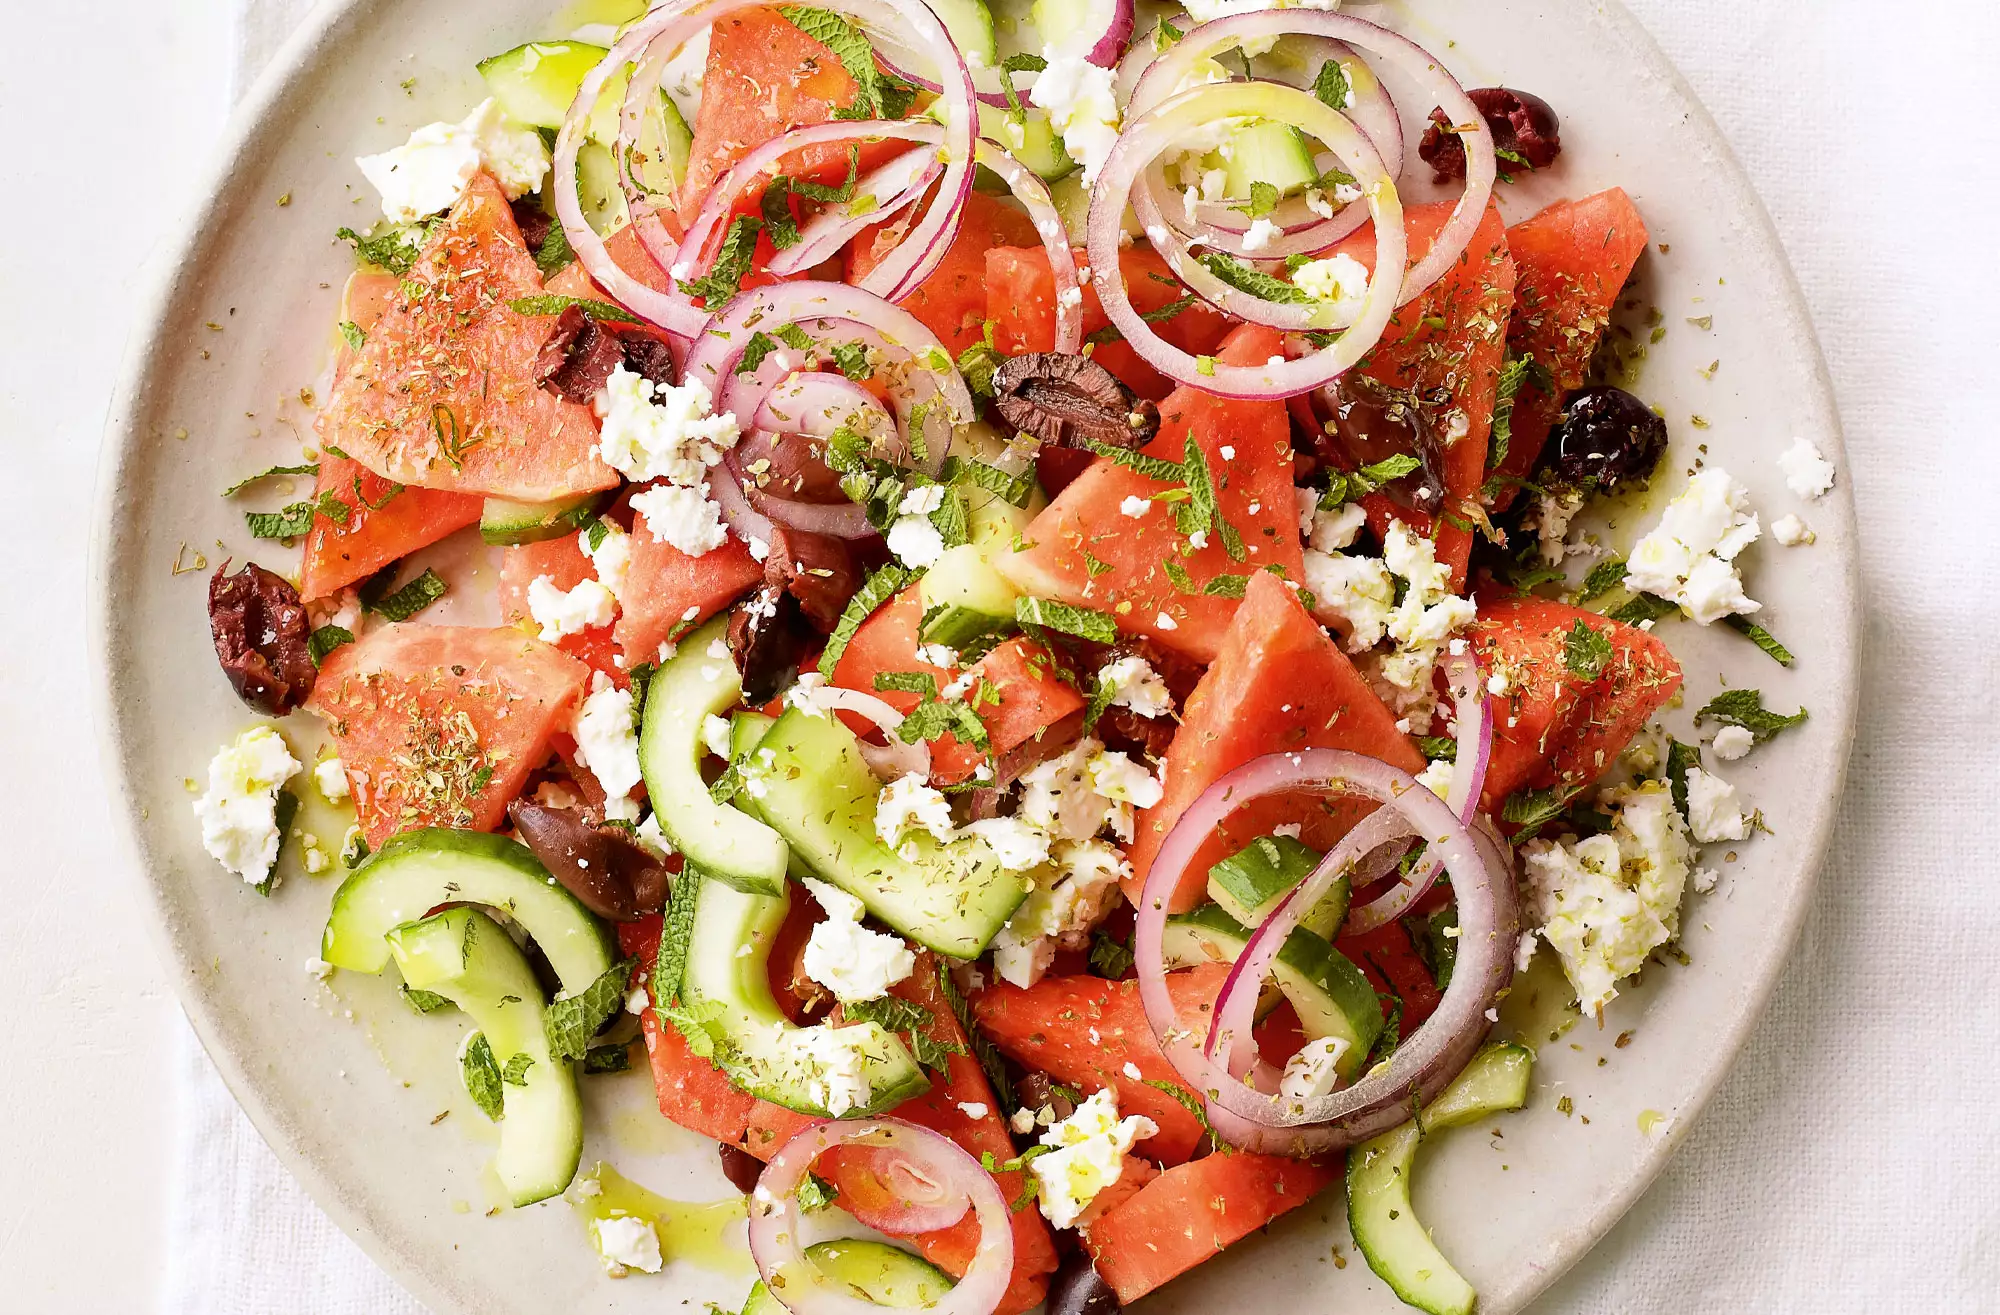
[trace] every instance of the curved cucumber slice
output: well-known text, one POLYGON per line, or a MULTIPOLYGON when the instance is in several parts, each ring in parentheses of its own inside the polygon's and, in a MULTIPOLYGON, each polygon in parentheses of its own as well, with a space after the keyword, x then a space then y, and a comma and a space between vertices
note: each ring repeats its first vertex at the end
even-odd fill
MULTIPOLYGON (((950 1276, 916 1255, 891 1245, 870 1239, 846 1239, 807 1246, 805 1254, 813 1266, 835 1282, 860 1291, 873 1304, 890 1308, 921 1308, 936 1304, 956 1284, 950 1276)), ((787 1310, 760 1281, 754 1287, 740 1315, 788 1315, 787 1310)))
POLYGON ((1024 96, 1024 118, 1016 123, 1008 108, 979 103, 980 134, 1001 144, 1020 162, 1045 180, 1054 181, 1067 177, 1077 170, 1076 161, 1067 153, 1061 138, 1054 131, 1046 111, 1027 106, 1024 96))
POLYGON ((1432 1315, 1472 1315, 1477 1294, 1438 1249, 1411 1207, 1411 1179, 1416 1151, 1427 1132, 1467 1124, 1498 1113, 1519 1109, 1525 1104, 1533 1062, 1533 1053, 1515 1043, 1499 1043, 1482 1050, 1436 1101, 1421 1111, 1421 1117, 1349 1151, 1346 1176, 1350 1229, 1369 1266, 1405 1302, 1432 1315))
POLYGON ((1229 151, 1222 154, 1226 195, 1235 198, 1248 198, 1252 195, 1251 184, 1261 182, 1273 185, 1281 196, 1298 194, 1320 177, 1303 134, 1290 124, 1260 120, 1237 131, 1229 151))
POLYGON ((337 968, 379 974, 391 956, 385 936, 399 925, 423 918, 430 910, 449 903, 481 904, 498 910, 521 925, 550 961, 567 995, 583 992, 618 960, 603 924, 555 880, 523 844, 487 833, 431 828, 405 832, 393 838, 338 888, 322 941, 321 959, 337 968))
POLYGON ((479 527, 482 539, 489 544, 510 546, 544 541, 571 534, 590 522, 604 501, 603 494, 591 493, 576 498, 544 503, 525 503, 493 498, 484 500, 479 527))
MULTIPOLYGON (((1232 918, 1246 927, 1260 926, 1282 897, 1317 868, 1323 855, 1295 839, 1280 835, 1263 836, 1210 868, 1207 893, 1232 918)), ((1330 941, 1335 936, 1348 908, 1350 894, 1348 877, 1338 877, 1320 902, 1300 920, 1299 926, 1330 941)))
POLYGON ((462 1009, 486 1037, 496 1062, 515 1079, 501 1082, 503 1110, 495 1169, 516 1207, 561 1194, 573 1179, 579 1163, 583 1138, 581 1105, 571 1064, 553 1059, 545 1037, 542 991, 526 958, 503 929, 484 913, 461 907, 391 929, 385 940, 409 986, 445 996, 462 1009))
MULTIPOLYGON (((1357 967, 1322 938, 1302 929, 1294 929, 1274 962, 1273 974, 1281 991, 1296 1010, 1308 1039, 1339 1038, 1348 1044, 1335 1068, 1343 1079, 1351 1079, 1365 1061, 1384 1023, 1375 991, 1357 967)), ((1209 904, 1169 919, 1163 944, 1170 966, 1183 967, 1208 962, 1234 962, 1248 942, 1250 933, 1217 905, 1209 904)))
POLYGON ((530 42, 480 62, 476 67, 506 116, 528 127, 560 128, 585 77, 609 54, 605 48, 580 41, 530 42))
POLYGON ((968 542, 945 551, 918 582, 923 611, 928 620, 922 629, 922 641, 958 649, 988 635, 1013 633, 1017 625, 1014 606, 1020 592, 990 564, 980 547, 968 542))
POLYGON ((855 737, 839 718, 789 709, 767 733, 756 755, 757 772, 747 786, 762 814, 818 876, 848 892, 899 933, 950 958, 976 958, 1027 896, 1027 883, 992 860, 982 842, 961 839, 942 846, 923 833, 910 839, 915 857, 909 859, 881 844, 874 826, 876 803, 881 786, 860 756, 855 737))
MULTIPOLYGON (((720 1007, 720 1015, 708 1025, 721 1035, 713 1057, 740 1091, 802 1113, 823 1117, 834 1113, 811 1095, 811 1073, 802 1069, 791 1044, 799 1030, 779 1009, 769 985, 768 958, 790 905, 789 891, 773 896, 750 894, 704 876, 698 898, 680 990, 682 1007, 693 1011, 706 1002, 720 1007)), ((867 1055, 862 1066, 871 1093, 868 1105, 845 1110, 834 1117, 856 1117, 885 1111, 928 1088, 930 1082, 900 1039, 871 1022, 838 1028, 838 1036, 867 1055)))
POLYGON ((660 667, 648 686, 640 734, 639 760, 646 786, 662 830, 686 859, 706 873, 748 892, 775 896, 783 892, 789 854, 785 839, 772 827, 740 810, 714 802, 698 768, 706 749, 702 736, 704 718, 726 712, 742 699, 741 679, 730 655, 710 656, 711 645, 726 645, 727 617, 717 617, 681 641, 676 656, 660 667))

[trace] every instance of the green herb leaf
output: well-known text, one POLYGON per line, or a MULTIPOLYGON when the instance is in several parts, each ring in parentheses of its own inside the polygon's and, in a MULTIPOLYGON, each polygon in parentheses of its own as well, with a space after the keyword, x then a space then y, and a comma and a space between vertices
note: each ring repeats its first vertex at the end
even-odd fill
POLYGON ((873 678, 874 689, 879 692, 890 691, 913 693, 924 699, 935 699, 939 695, 935 676, 928 672, 892 671, 877 673, 873 678))
POLYGON ((246 488, 264 479, 280 476, 307 475, 317 475, 319 468, 318 463, 307 463, 296 465, 283 465, 273 466, 237 481, 222 492, 223 497, 232 497, 246 488))
POLYGON ((583 1057, 582 1070, 585 1075, 598 1075, 628 1071, 631 1067, 630 1043, 609 1043, 590 1047, 583 1057))
POLYGON ((1487 465, 1489 470, 1497 468, 1505 461, 1511 439, 1511 418, 1517 396, 1524 385, 1531 381, 1544 392, 1553 392, 1553 378, 1548 370, 1536 363, 1532 354, 1507 360, 1498 378, 1487 465))
POLYGON ((1183 467, 1187 473, 1186 484, 1189 494, 1189 503, 1205 528, 1215 528, 1230 560, 1240 562, 1246 560, 1246 550, 1240 535, 1222 514, 1215 485, 1203 451, 1194 435, 1190 433, 1185 441, 1183 467))
POLYGON ((489 1120, 499 1122, 503 1116, 502 1074, 493 1054, 490 1044, 483 1033, 474 1033, 462 1052, 461 1063, 463 1080, 468 1093, 489 1120))
POLYGON ((1181 484, 1187 472, 1179 463, 1147 455, 1137 450, 1117 447, 1089 439, 1083 439, 1080 444, 1094 454, 1111 460, 1115 463, 1153 480, 1173 484, 1181 484))
POLYGON ((403 985, 400 989, 401 996, 414 1011, 420 1014, 428 1014, 451 1006, 452 1002, 446 997, 433 992, 403 985))
POLYGON ((1596 564, 1585 578, 1575 597, 1577 604, 1588 603, 1621 586, 1627 576, 1627 565, 1623 559, 1611 558, 1596 564))
POLYGON ((557 316, 572 306, 580 308, 588 318, 599 322, 620 323, 641 323, 639 317, 614 304, 596 300, 555 294, 542 294, 508 301, 510 309, 527 316, 557 316))
POLYGON ((1176 559, 1170 556, 1163 560, 1162 569, 1177 591, 1188 594, 1198 594, 1200 589, 1182 564, 1176 559))
MULTIPOLYGON (((973 394, 980 397, 993 398, 995 394, 992 378, 999 367, 1007 359, 988 341, 980 341, 966 348, 957 359, 956 368, 973 394)), ((987 335, 991 336, 992 324, 989 320, 986 327, 987 335)))
POLYGON ((548 233, 535 255, 536 267, 546 281, 576 259, 562 223, 556 222, 551 224, 548 233))
POLYGON ((534 1066, 535 1060, 524 1053, 518 1053, 509 1057, 500 1074, 502 1081, 509 1085, 525 1087, 527 1072, 534 1066))
POLYGON ((857 93, 851 106, 835 112, 835 119, 900 118, 907 110, 912 95, 907 85, 882 73, 877 67, 874 52, 866 37, 843 17, 827 10, 787 5, 778 11, 791 23, 830 49, 857 84, 857 93))
POLYGON ((1580 679, 1594 681, 1600 676, 1613 655, 1613 647, 1608 637, 1579 619, 1565 638, 1565 664, 1569 672, 1580 679))
POLYGON ((835 188, 811 180, 780 178, 774 181, 773 186, 783 183, 792 193, 823 204, 845 204, 854 198, 860 161, 860 149, 858 144, 850 144, 848 151, 848 167, 844 182, 835 188))
POLYGON ((373 605, 370 609, 392 622, 402 622, 411 618, 445 595, 448 586, 428 567, 422 574, 373 605))
POLYGON ((1135 964, 1135 956, 1128 944, 1117 940, 1101 931, 1093 933, 1089 958, 1090 964, 1104 977, 1114 980, 1122 978, 1135 964))
POLYGON ((1543 789, 1523 789, 1510 794, 1502 804, 1502 820, 1522 828, 1522 834, 1531 833, 1562 814, 1570 795, 1560 787, 1550 787, 1543 789))
POLYGON ((355 322, 343 320, 339 322, 337 328, 343 340, 351 351, 359 352, 365 347, 366 333, 355 322))
POLYGON ((1210 1141, 1213 1150, 1226 1154, 1234 1153, 1233 1149, 1223 1142, 1210 1123, 1205 1106, 1193 1093, 1178 1083, 1166 1080, 1148 1080, 1144 1084, 1168 1095, 1195 1117, 1210 1141))
POLYGON ((420 247, 408 230, 393 230, 371 237, 364 237, 350 228, 342 227, 336 230, 336 237, 351 243, 360 259, 399 276, 408 274, 420 253, 420 247))
POLYGON ((1673 602, 1649 593, 1636 594, 1626 602, 1607 614, 1611 619, 1635 626, 1647 622, 1679 615, 1681 609, 1673 602))
POLYGON ((1313 90, 1315 97, 1330 108, 1336 110, 1345 110, 1349 103, 1351 92, 1349 81, 1338 61, 1328 60, 1323 63, 1314 81, 1313 90))
POLYGON ((843 1013, 848 1020, 876 1023, 888 1031, 897 1033, 925 1029, 935 1024, 935 1016, 921 1005, 892 996, 885 996, 878 999, 842 1005, 843 1013))
POLYGON ((1736 614, 1731 614, 1724 617, 1725 623, 1745 636, 1781 665, 1789 667, 1796 661, 1794 655, 1766 629, 1746 617, 1736 614))
POLYGON ((245 518, 250 534, 256 539, 287 539, 301 536, 310 530, 318 503, 311 501, 292 503, 276 513, 246 513, 245 518))
POLYGON ((269 896, 277 883, 279 860, 282 856, 285 842, 289 837, 292 825, 300 806, 300 798, 288 788, 280 791, 277 797, 273 823, 278 834, 280 846, 262 880, 255 884, 255 888, 260 895, 269 896))
POLYGON ((1428 761, 1435 761, 1456 762, 1457 743, 1449 737, 1439 736, 1425 736, 1417 740, 1419 750, 1428 761))
POLYGON ((947 458, 940 477, 945 483, 974 485, 994 494, 1016 508, 1026 508, 1032 500, 1035 490, 1035 480, 1031 473, 1011 475, 997 467, 977 460, 954 455, 947 458))
MULTIPOLYGON (((835 345, 831 351, 832 360, 840 372, 850 380, 859 381, 869 378, 873 372, 865 345, 851 342, 835 345)), ((912 431, 917 428, 913 422, 912 431)))
POLYGON ((849 602, 823 651, 818 669, 823 676, 830 680, 846 647, 860 627, 873 613, 915 578, 912 572, 898 564, 888 563, 873 572, 849 602))
POLYGON ((1014 1108, 1014 1095, 1005 1062, 991 1040, 975 1027, 969 1006, 952 978, 946 959, 938 957, 936 968, 940 994, 967 1038, 974 1058, 979 1062, 997 1098, 1008 1109, 1014 1108))
POLYGON ((1248 575, 1220 574, 1209 580, 1201 591, 1205 596, 1239 599, 1245 596, 1249 579, 1248 575))
POLYGON ((703 875, 698 868, 688 864, 674 884, 663 921, 662 933, 650 982, 650 993, 656 1009, 673 1003, 678 997, 684 975, 703 875))
POLYGON ((746 346, 733 373, 737 375, 751 374, 760 369, 768 357, 780 347, 779 342, 761 331, 755 331, 746 346))
POLYGON ((825 1179, 816 1174, 809 1173, 793 1194, 802 1212, 813 1213, 834 1204, 838 1196, 837 1188, 825 1179))
POLYGON ((339 647, 354 642, 354 635, 344 628, 334 625, 327 625, 315 629, 309 637, 308 646, 309 655, 316 667, 322 665, 326 656, 339 647))
POLYGON ((1298 287, 1246 265, 1224 252, 1203 252, 1198 259, 1217 278, 1231 287, 1263 300, 1278 304, 1308 304, 1313 299, 1298 287))
POLYGON ((1421 469, 1421 462, 1413 454, 1397 453, 1376 462, 1364 465, 1351 472, 1331 471, 1329 488, 1319 501, 1322 510, 1333 510, 1421 469))
POLYGON ((802 239, 790 202, 789 179, 778 179, 765 189, 761 202, 761 212, 766 230, 774 248, 781 251, 797 245, 802 239))
POLYGON ((758 218, 746 215, 737 217, 730 225, 715 261, 706 276, 692 281, 678 281, 677 286, 685 295, 702 299, 708 308, 717 309, 740 291, 742 281, 749 271, 762 224, 758 218))
POLYGON ((1117 641, 1118 633, 1114 618, 1104 613, 1051 600, 1025 596, 1016 599, 1015 610, 1017 621, 1058 631, 1101 644, 1112 644, 1117 641))
POLYGON ((1262 218, 1274 212, 1281 196, 1275 185, 1262 181, 1253 181, 1250 186, 1250 197, 1246 204, 1229 207, 1253 219, 1262 218))
POLYGON ((626 959, 608 969, 577 995, 552 1001, 544 1015, 544 1030, 551 1054, 557 1060, 578 1060, 584 1057, 594 1037, 623 1004, 636 959, 626 959))
POLYGON ((1695 723, 1711 720, 1749 730, 1757 743, 1763 743, 1783 731, 1807 721, 1808 715, 1805 709, 1789 715, 1764 709, 1761 691, 1753 689, 1729 690, 1713 699, 1696 714, 1695 723))
POLYGON ((1670 740, 1666 758, 1665 772, 1676 807, 1684 816, 1688 809, 1688 771, 1701 765, 1700 748, 1670 740))

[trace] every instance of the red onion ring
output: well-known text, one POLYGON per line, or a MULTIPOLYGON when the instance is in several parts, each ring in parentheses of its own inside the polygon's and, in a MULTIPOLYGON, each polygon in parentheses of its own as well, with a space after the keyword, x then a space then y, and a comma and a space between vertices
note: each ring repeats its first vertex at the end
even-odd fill
POLYGON ((837 1146, 856 1145, 889 1149, 900 1155, 919 1173, 962 1194, 980 1223, 980 1240, 964 1273, 949 1293, 926 1309, 934 1315, 991 1315, 1003 1299, 1012 1275, 1014 1246, 1009 1210, 996 1181, 966 1151, 936 1132, 892 1117, 816 1123, 795 1134, 766 1165, 749 1201, 749 1245, 760 1275, 772 1295, 793 1315, 878 1315, 883 1308, 851 1295, 849 1290, 826 1279, 805 1255, 800 1240, 800 1212, 795 1193, 820 1155, 837 1146))
POLYGON ((1081 280, 1088 271, 1079 271, 1066 226, 1055 207, 1046 183, 999 144, 982 138, 977 145, 977 160, 1007 183, 1014 196, 1022 203, 1041 238, 1053 272, 1056 292, 1056 333, 1053 351, 1075 354, 1083 350, 1084 320, 1081 280))
MULTIPOLYGON (((889 199, 856 212, 845 206, 827 206, 803 225, 798 243, 777 253, 766 269, 778 278, 799 275, 830 258, 868 226, 884 222, 919 201, 943 174, 944 165, 933 153, 908 151, 857 182, 857 197, 879 197, 887 195, 889 199)), ((861 286, 868 287, 870 278, 863 278, 861 286)))
POLYGON ((755 415, 757 429, 775 434, 794 433, 824 439, 844 426, 862 434, 885 434, 894 424, 886 408, 874 394, 839 374, 811 371, 792 374, 767 394, 755 415))
MULTIPOLYGON (((1417 82, 1460 129, 1468 160, 1466 187, 1449 219, 1423 257, 1405 274, 1397 304, 1405 304, 1421 295, 1456 263, 1483 218, 1497 173, 1493 141, 1482 115, 1440 61, 1406 37, 1355 16, 1318 10, 1290 9, 1245 13, 1197 26, 1145 70, 1134 89, 1131 108, 1142 113, 1167 102, 1195 63, 1250 40, 1297 34, 1324 36, 1383 59, 1417 82)), ((1385 228, 1378 215, 1376 227, 1379 242, 1385 228)))
MULTIPOLYGON (((1240 766, 1214 782, 1177 821, 1149 872, 1139 904, 1134 946, 1143 1005, 1161 1048, 1185 1081, 1205 1097, 1210 1120, 1224 1139, 1256 1151, 1307 1157, 1345 1148, 1405 1121, 1411 1097, 1428 1103, 1463 1068, 1487 1030, 1484 1014, 1510 979, 1518 922, 1514 885, 1446 804, 1401 770, 1352 752, 1319 748, 1267 755, 1240 766), (1309 1100, 1292 1100, 1259 1092, 1207 1058, 1199 1038, 1182 1027, 1173 1008, 1163 950, 1168 898, 1201 843, 1235 810, 1256 799, 1305 788, 1360 794, 1401 813, 1443 858, 1458 897, 1461 931, 1457 969, 1444 998, 1430 1020, 1400 1046, 1383 1069, 1342 1090, 1309 1100)), ((1274 952, 1302 912, 1322 895, 1348 855, 1337 845, 1283 909, 1266 920, 1268 943, 1258 949, 1274 952)), ((1246 965, 1242 978, 1261 982, 1261 969, 1246 965)))
POLYGON ((1403 265, 1406 241, 1400 200, 1371 145, 1346 118, 1298 89, 1263 83, 1213 84, 1193 88, 1147 111, 1129 125, 1107 157, 1092 194, 1089 224, 1089 255, 1100 300, 1108 317, 1137 352, 1164 375, 1217 396, 1264 399, 1286 397, 1320 387, 1358 362, 1378 341, 1394 313, 1393 273, 1403 265), (1241 366, 1193 356, 1161 338, 1130 304, 1116 258, 1125 199, 1144 212, 1146 193, 1133 190, 1139 171, 1196 126, 1216 118, 1252 115, 1297 123, 1350 162, 1363 190, 1378 233, 1378 258, 1357 318, 1346 324, 1331 303, 1280 306, 1229 287, 1172 242, 1163 223, 1150 222, 1146 233, 1184 282, 1202 296, 1238 317, 1287 329, 1345 328, 1331 346, 1297 359, 1276 359, 1259 366, 1241 366))

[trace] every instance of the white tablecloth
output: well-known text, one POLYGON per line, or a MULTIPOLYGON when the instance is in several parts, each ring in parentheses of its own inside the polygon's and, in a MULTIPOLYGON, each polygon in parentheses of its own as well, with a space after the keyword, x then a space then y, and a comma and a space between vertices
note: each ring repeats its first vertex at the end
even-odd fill
MULTIPOLYGON (((1864 543, 1868 612, 1866 685, 1848 800, 1829 867, 1784 982, 1751 1047, 1658 1185, 1600 1247, 1540 1304, 1542 1313, 2000 1311, 2000 1105, 1992 1094, 2000 1004, 1989 963, 2000 925, 1994 806, 2000 799, 2000 441, 2000 368, 1994 365, 2000 267, 1990 245, 2000 192, 1999 10, 1975 0, 1630 0, 1720 121, 1772 211, 1812 308, 1840 396, 1864 543)), ((328 1222, 278 1167, 187 1037, 181 1075, 183 1110, 166 1310, 186 1314, 393 1315, 420 1309, 328 1222)), ((306 6, 303 0, 243 0, 240 71, 252 74, 306 6)))

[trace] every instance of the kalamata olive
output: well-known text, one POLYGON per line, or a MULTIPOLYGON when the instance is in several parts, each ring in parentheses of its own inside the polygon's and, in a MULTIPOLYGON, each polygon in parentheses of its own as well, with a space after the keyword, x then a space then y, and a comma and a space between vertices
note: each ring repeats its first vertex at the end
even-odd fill
POLYGON ((663 864, 646 850, 613 828, 593 826, 580 811, 550 807, 525 798, 511 801, 507 812, 521 838, 551 874, 594 914, 616 921, 632 921, 663 908, 669 888, 669 876, 663 864))
POLYGON ((1051 1280, 1046 1307, 1047 1315, 1109 1315, 1122 1309, 1116 1293, 1098 1273, 1087 1254, 1079 1254, 1065 1260, 1051 1280))
POLYGON ((534 377, 543 388, 573 403, 588 404, 604 386, 614 369, 625 361, 621 340, 589 317, 579 306, 571 305, 562 311, 536 359, 534 377))
POLYGON ((829 634, 835 629, 849 601, 860 588, 863 577, 846 542, 836 537, 775 525, 766 559, 766 582, 783 588, 796 599, 805 618, 819 634, 829 634))
POLYGON ((825 505, 837 505, 848 501, 838 474, 825 464, 825 440, 801 434, 789 434, 781 437, 772 447, 760 466, 753 463, 744 467, 746 474, 754 475, 758 488, 783 499, 825 505))
POLYGON ((1041 1071, 1031 1071, 1015 1082, 1015 1095, 1020 1107, 1038 1112, 1044 1108, 1051 1108, 1057 1120, 1066 1119, 1075 1111, 1074 1103, 1055 1090, 1056 1084, 1051 1076, 1041 1071))
POLYGON ((272 716, 283 716, 301 705, 312 691, 318 671, 309 649, 311 626, 298 591, 283 578, 250 562, 232 576, 225 561, 210 581, 208 605, 213 643, 221 668, 240 698, 251 707, 272 716))
POLYGON ((767 703, 794 680, 812 633, 798 599, 781 586, 767 582, 733 610, 728 628, 728 645, 742 679, 744 702, 752 706, 767 703))
POLYGON ((1545 448, 1542 463, 1557 483, 1574 486, 1593 485, 1609 489, 1622 481, 1644 479, 1652 473, 1668 446, 1668 431, 1664 420, 1633 395, 1613 386, 1596 386, 1570 393, 1562 417, 1545 448))
POLYGON ((723 1173, 730 1183, 740 1192, 747 1195, 754 1190, 761 1176, 764 1166, 756 1157, 739 1147, 728 1143, 717 1142, 717 1149, 723 1173))
POLYGON ((1357 371, 1348 371, 1338 381, 1331 419, 1331 447, 1319 453, 1327 464, 1343 469, 1373 464, 1393 456, 1414 454, 1422 464, 1421 474, 1409 477, 1401 487, 1408 489, 1407 501, 1421 511, 1434 512, 1442 505, 1445 488, 1442 447, 1433 414, 1437 406, 1411 391, 1389 387, 1357 371))
POLYGON ((1022 354, 1006 361, 994 372, 995 408, 1001 418, 1018 431, 1057 446, 1078 446, 1081 439, 1123 448, 1138 448, 1158 431, 1159 417, 1155 404, 1140 400, 1106 368, 1085 356, 1052 352, 1022 354))
POLYGON ((623 364, 628 371, 641 376, 657 385, 670 385, 675 382, 677 371, 670 349, 655 337, 634 330, 620 335, 619 339, 623 353, 623 364))
POLYGON ((534 196, 524 196, 511 202, 511 209, 524 242, 530 253, 538 252, 548 236, 553 226, 553 219, 534 196))
MULTIPOLYGON (((1514 88, 1477 88, 1467 93, 1493 134, 1499 172, 1544 168, 1553 163, 1560 152, 1560 122, 1554 110, 1541 98, 1514 88)), ((1437 183, 1465 178, 1467 165, 1464 145, 1448 115, 1440 108, 1435 109, 1417 150, 1421 158, 1432 165, 1437 183)))

